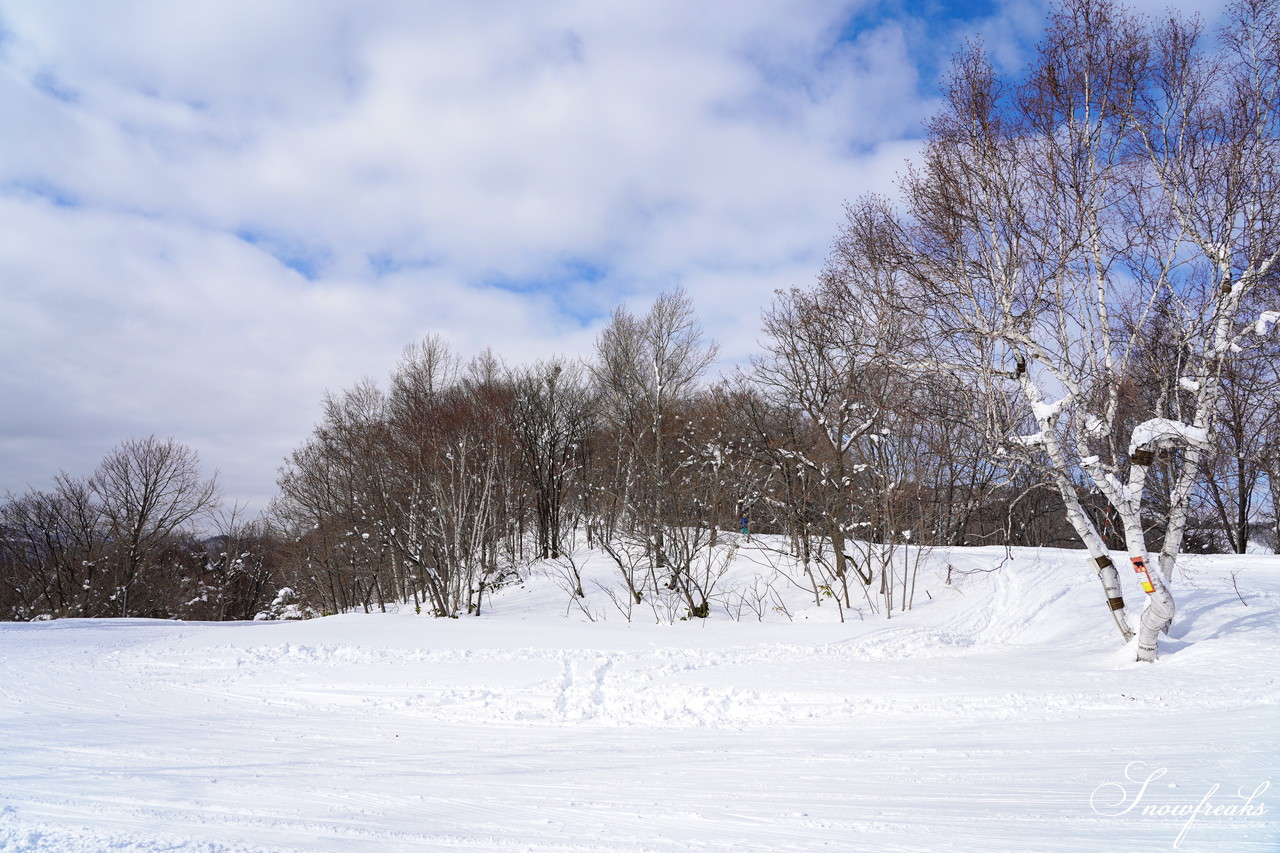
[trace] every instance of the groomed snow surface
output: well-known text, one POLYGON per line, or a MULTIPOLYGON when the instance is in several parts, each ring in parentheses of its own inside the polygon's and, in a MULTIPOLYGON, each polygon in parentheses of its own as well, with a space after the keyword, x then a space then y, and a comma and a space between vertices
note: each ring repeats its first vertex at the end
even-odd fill
MULTIPOLYGON (((651 609, 627 624, 592 579, 612 583, 603 560, 584 559, 589 596, 579 608, 546 569, 499 593, 483 617, 444 621, 411 613, 352 614, 301 622, 193 624, 140 620, 0 624, 0 851, 865 851, 1276 851, 1280 837, 1280 557, 1188 557, 1175 582, 1180 612, 1156 665, 1137 664, 1119 637, 1082 552, 991 549, 936 550, 922 568, 911 613, 847 618, 775 578, 790 616, 770 607, 732 619, 719 607, 710 619, 657 624, 651 609)), ((753 545, 739 550, 725 589, 770 576, 753 545)))

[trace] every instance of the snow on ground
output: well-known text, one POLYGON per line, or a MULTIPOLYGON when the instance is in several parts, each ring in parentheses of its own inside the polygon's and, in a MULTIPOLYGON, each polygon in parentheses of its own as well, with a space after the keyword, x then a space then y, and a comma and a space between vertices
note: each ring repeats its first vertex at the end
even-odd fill
MULTIPOLYGON (((1177 584, 1180 615, 1156 665, 1137 664, 1119 638, 1080 552, 957 548, 935 552, 921 574, 912 612, 845 621, 793 589, 782 596, 791 617, 776 610, 670 623, 647 610, 628 625, 592 582, 584 613, 548 575, 502 591, 482 618, 438 620, 412 614, 352 614, 303 622, 194 624, 139 620, 0 624, 0 851, 730 851, 1280 851, 1280 558, 1269 556, 1190 558, 1177 584)), ((602 579, 603 563, 586 561, 588 576, 602 579)), ((756 572, 744 547, 739 571, 756 572)))

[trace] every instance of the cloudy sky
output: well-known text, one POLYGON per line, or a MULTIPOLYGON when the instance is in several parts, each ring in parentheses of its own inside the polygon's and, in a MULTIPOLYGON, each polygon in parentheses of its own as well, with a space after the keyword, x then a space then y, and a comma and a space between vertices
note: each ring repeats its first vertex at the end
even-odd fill
POLYGON ((543 2, 331 0, 0 1, 0 492, 46 487, 57 471, 87 475, 116 442, 153 433, 192 445, 230 498, 260 509, 271 496, 280 461, 311 431, 324 391, 388 373, 405 343, 439 332, 465 357, 489 347, 513 364, 558 353, 583 356, 615 304, 642 309, 660 292, 682 285, 729 365, 755 350, 760 312, 775 289, 812 282, 849 200, 868 191, 891 191, 893 175, 917 151, 921 121, 935 109, 940 73, 964 39, 978 35, 1007 68, 1021 68, 1044 20, 1040 2, 845 2, 841 0, 547 0, 543 2))

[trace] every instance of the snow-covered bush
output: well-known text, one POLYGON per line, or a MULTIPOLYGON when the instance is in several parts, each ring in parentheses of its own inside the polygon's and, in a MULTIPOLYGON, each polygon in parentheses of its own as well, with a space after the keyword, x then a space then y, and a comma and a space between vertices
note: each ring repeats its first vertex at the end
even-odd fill
POLYGON ((269 606, 254 617, 256 621, 297 620, 312 618, 316 615, 310 608, 300 604, 298 594, 290 587, 283 587, 278 592, 269 606))

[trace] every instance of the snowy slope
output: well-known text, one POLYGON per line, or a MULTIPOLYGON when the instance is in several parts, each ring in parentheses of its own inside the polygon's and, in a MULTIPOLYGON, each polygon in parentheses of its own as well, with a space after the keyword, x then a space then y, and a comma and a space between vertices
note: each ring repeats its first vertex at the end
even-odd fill
MULTIPOLYGON (((932 554, 911 612, 845 622, 794 589, 759 622, 726 618, 658 624, 651 611, 626 624, 597 585, 579 607, 548 574, 502 592, 479 619, 437 620, 411 614, 353 614, 299 623, 184 624, 141 620, 0 625, 0 851, 242 851, 684 851, 689 850, 1012 851, 1280 850, 1280 736, 1280 557, 1191 558, 1177 583, 1180 617, 1157 665, 1138 665, 1119 640, 1080 552, 967 549, 932 554), (1201 804, 1220 813, 1176 816, 1201 804)), ((608 583, 603 563, 585 559, 587 575, 608 583)), ((744 558, 735 585, 760 569, 744 558)))

